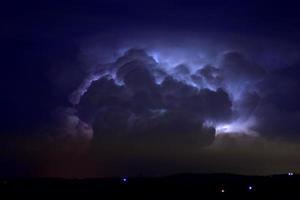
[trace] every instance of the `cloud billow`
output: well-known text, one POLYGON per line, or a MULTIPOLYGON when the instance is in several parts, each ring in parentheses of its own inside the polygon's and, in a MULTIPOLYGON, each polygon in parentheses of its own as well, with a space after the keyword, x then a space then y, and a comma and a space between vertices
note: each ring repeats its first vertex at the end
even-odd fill
MULTIPOLYGON (((187 62, 172 62, 172 57, 168 57, 169 63, 164 62, 163 56, 159 55, 159 50, 155 50, 160 59, 156 59, 144 49, 127 48, 129 49, 110 63, 98 64, 89 75, 72 95, 76 101, 71 101, 79 119, 95 131, 93 139, 100 138, 105 135, 122 137, 133 136, 137 139, 147 135, 154 138, 155 134, 170 140, 170 144, 177 133, 182 139, 189 134, 199 135, 199 144, 209 144, 213 141, 216 131, 219 127, 226 132, 266 135, 272 135, 272 124, 276 122, 277 126, 282 124, 277 130, 284 130, 298 119, 297 113, 290 109, 285 111, 278 107, 288 107, 287 99, 280 101, 283 94, 298 93, 295 89, 298 82, 290 77, 292 73, 286 70, 284 77, 277 76, 275 72, 267 72, 260 64, 238 51, 226 51, 220 54, 215 63, 209 61, 200 65, 192 65, 187 62), (282 90, 280 84, 280 79, 286 79, 287 88, 282 90), (287 115, 286 122, 278 119, 274 116, 287 115), (273 111, 280 114, 269 114, 273 111), (271 84, 276 80, 277 84, 271 84)), ((277 136, 284 137, 283 133, 277 136)), ((298 105, 294 103, 290 105, 298 105)))
POLYGON ((136 140, 142 136, 156 138, 164 138, 171 143, 181 142, 194 143, 205 145, 210 144, 213 140, 215 133, 215 128, 205 123, 208 121, 216 123, 230 120, 232 116, 232 103, 226 91, 220 88, 215 91, 205 88, 201 88, 195 87, 177 78, 176 75, 182 75, 182 69, 187 76, 189 72, 183 65, 175 67, 174 73, 169 73, 163 70, 144 50, 138 49, 130 49, 114 63, 110 64, 110 69, 115 69, 93 82, 81 98, 79 103, 76 107, 80 118, 93 126, 95 138, 100 138, 105 135, 125 136, 130 135, 136 135, 136 140), (165 77, 162 82, 158 83, 155 76, 159 73, 165 77))

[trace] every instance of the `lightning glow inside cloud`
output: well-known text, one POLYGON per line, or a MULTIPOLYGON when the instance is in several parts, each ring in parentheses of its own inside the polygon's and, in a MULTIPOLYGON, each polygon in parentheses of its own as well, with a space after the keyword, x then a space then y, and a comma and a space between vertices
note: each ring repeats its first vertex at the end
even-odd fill
MULTIPOLYGON (((254 136, 258 133, 251 128, 256 124, 255 116, 249 114, 248 110, 252 110, 256 107, 243 102, 248 98, 245 94, 255 91, 255 87, 250 86, 254 84, 262 77, 263 71, 260 67, 248 60, 240 52, 221 52, 214 58, 219 58, 212 63, 211 58, 205 56, 204 52, 190 54, 190 52, 180 48, 170 50, 166 48, 145 50, 139 49, 126 48, 123 54, 114 61, 97 65, 77 89, 71 94, 70 99, 71 103, 76 107, 80 107, 82 97, 88 95, 87 93, 93 84, 102 80, 112 80, 117 90, 128 90, 121 88, 126 88, 128 84, 144 84, 143 78, 147 79, 153 77, 156 87, 163 89, 170 78, 174 80, 171 84, 179 84, 170 87, 186 87, 186 89, 181 90, 177 88, 174 91, 173 98, 181 98, 178 103, 189 103, 183 101, 191 101, 183 99, 181 93, 189 90, 196 91, 194 95, 187 93, 187 97, 196 95, 200 92, 207 90, 212 92, 212 94, 217 93, 220 88, 230 97, 232 114, 224 114, 222 110, 215 110, 214 105, 206 101, 213 101, 208 99, 192 100, 201 102, 191 102, 196 107, 202 105, 210 112, 207 116, 202 109, 195 115, 203 126, 214 127, 216 134, 233 134, 242 133, 254 136), (224 120, 220 120, 214 117, 209 117, 209 115, 218 115, 218 111, 220 115, 225 115, 224 120)), ((168 108, 153 108, 149 105, 149 110, 160 112, 151 112, 153 117, 161 116, 168 112, 168 108)), ((138 123, 138 119, 144 117, 131 112, 130 119, 131 123, 138 123), (132 122, 133 118, 137 120, 132 122), (131 118, 138 115, 139 117, 131 118)), ((132 88, 137 86, 129 86, 129 92, 139 94, 139 90, 132 88)), ((154 89, 161 95, 165 96, 168 92, 161 89, 154 89)), ((101 94, 109 96, 114 95, 108 92, 101 94)), ((153 87, 150 83, 146 83, 146 87, 153 87)), ((92 126, 94 119, 88 122, 92 126)), ((105 102, 101 109, 106 109, 105 102)), ((222 106, 223 102, 221 101, 218 106, 222 106)), ((148 99, 144 104, 149 103, 148 99)), ((146 109, 148 105, 143 105, 146 109)), ((100 101, 95 98, 94 101, 100 101)), ((148 96, 145 98, 152 98, 148 96)))

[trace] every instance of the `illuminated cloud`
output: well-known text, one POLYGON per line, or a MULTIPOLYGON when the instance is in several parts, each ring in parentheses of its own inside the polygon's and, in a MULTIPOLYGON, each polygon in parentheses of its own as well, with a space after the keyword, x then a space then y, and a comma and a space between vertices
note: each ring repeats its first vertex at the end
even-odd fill
MULTIPOLYGON (((111 63, 98 65, 71 96, 71 100, 78 112, 77 116, 92 126, 97 139, 102 135, 112 134, 121 135, 134 134, 147 135, 150 131, 161 136, 164 134, 174 138, 178 135, 184 137, 190 133, 199 135, 200 140, 212 141, 216 128, 217 134, 224 133, 244 133, 256 135, 255 131, 251 129, 255 124, 255 118, 252 114, 257 105, 260 98, 256 93, 249 89, 249 85, 261 79, 264 74, 264 70, 254 63, 247 60, 239 53, 235 52, 223 54, 220 61, 215 67, 209 64, 203 66, 199 65, 197 70, 194 65, 192 70, 185 62, 171 66, 165 63, 158 63, 162 58, 157 49, 156 54, 160 59, 151 56, 144 49, 128 49, 124 54, 111 63), (234 85, 239 84, 240 91, 236 92, 234 85), (212 136, 200 138, 207 134, 212 136), (178 129, 182 133, 176 133, 178 129), (208 132, 205 127, 210 128, 208 132), (168 117, 173 114, 173 118, 168 117)), ((199 142, 205 144, 210 142, 199 142)))
MULTIPOLYGON (((172 138, 182 138, 190 137, 190 143, 198 139, 200 144, 209 144, 213 140, 215 132, 214 127, 208 127, 204 122, 208 120, 216 123, 222 121, 228 121, 231 117, 231 102, 226 92, 220 88, 215 91, 190 85, 186 80, 190 76, 190 72, 186 66, 182 65, 174 66, 174 70, 170 74, 142 50, 138 49, 129 49, 122 57, 118 58, 116 62, 111 64, 112 70, 110 75, 99 77, 98 80, 91 81, 90 87, 83 94, 77 107, 80 118, 92 124, 96 135, 114 134, 118 135, 134 134, 145 135, 159 135, 154 137, 168 138, 172 144, 172 138), (155 80, 155 76, 160 72, 164 77, 160 83, 155 80), (120 86, 118 82, 122 83, 120 86)), ((140 137, 137 135, 136 140, 140 137)))
MULTIPOLYGON (((95 69, 84 81, 72 95, 71 102, 76 102, 80 117, 92 124, 97 116, 108 112, 112 109, 117 109, 120 113, 124 112, 124 124, 130 124, 126 120, 132 123, 132 119, 145 118, 146 122, 149 117, 150 110, 165 110, 165 113, 172 111, 187 113, 189 117, 197 119, 199 124, 204 124, 211 127, 217 128, 225 124, 235 124, 234 127, 240 127, 231 131, 236 132, 242 131, 250 134, 256 132, 250 128, 255 124, 255 116, 253 116, 253 111, 257 106, 260 100, 260 96, 256 92, 255 84, 263 78, 265 74, 265 70, 258 65, 244 57, 241 53, 235 52, 229 52, 222 54, 215 67, 209 63, 192 67, 186 64, 188 58, 181 57, 181 63, 177 63, 173 66, 165 62, 160 62, 163 58, 164 53, 160 53, 159 50, 155 50, 155 54, 148 54, 145 50, 132 48, 126 51, 112 63, 98 65, 95 69), (74 101, 74 93, 76 97, 74 101)), ((168 53, 168 60, 176 59, 177 52, 173 50, 174 58, 168 53)), ((129 128, 123 127, 125 131, 129 128)), ((103 121, 100 125, 105 125, 103 121)), ((178 52, 184 52, 182 49, 178 52)))
POLYGON ((90 140, 93 136, 93 130, 91 126, 85 122, 80 119, 77 115, 77 111, 73 108, 59 108, 53 114, 56 121, 54 131, 64 137, 74 139, 85 139, 90 140))

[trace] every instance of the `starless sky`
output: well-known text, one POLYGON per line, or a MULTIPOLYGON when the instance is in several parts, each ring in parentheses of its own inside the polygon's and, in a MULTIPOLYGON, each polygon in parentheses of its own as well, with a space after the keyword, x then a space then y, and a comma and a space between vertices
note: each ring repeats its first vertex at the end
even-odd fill
POLYGON ((201 173, 224 172, 247 174, 267 174, 292 172, 300 172, 300 105, 300 40, 300 16, 297 3, 285 1, 205 1, 86 1, 46 1, 9 2, 1 6, 1 35, 2 75, 1 82, 0 175, 10 177, 97 177, 146 175, 153 176, 184 172, 197 172, 201 173))

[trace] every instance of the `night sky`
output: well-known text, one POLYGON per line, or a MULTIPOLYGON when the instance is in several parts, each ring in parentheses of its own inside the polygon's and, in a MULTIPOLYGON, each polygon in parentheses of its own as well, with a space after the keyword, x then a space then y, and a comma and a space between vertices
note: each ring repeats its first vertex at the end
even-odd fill
POLYGON ((300 20, 299 5, 285 1, 240 1, 236 0, 164 1, 44 1, 14 1, 1 5, 1 70, 0 177, 65 177, 69 178, 127 176, 158 176, 185 172, 208 173, 223 172, 259 175, 293 172, 300 173, 300 20))

